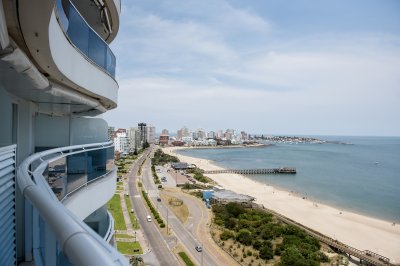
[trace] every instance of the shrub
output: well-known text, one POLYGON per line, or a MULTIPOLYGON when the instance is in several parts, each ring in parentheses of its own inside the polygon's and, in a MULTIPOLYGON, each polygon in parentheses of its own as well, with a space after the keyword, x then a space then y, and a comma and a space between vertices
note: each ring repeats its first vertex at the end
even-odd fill
POLYGON ((328 256, 324 254, 324 253, 320 251, 316 251, 316 252, 309 254, 307 258, 308 260, 318 262, 329 262, 329 260, 328 256))
POLYGON ((183 260, 187 266, 195 266, 195 264, 193 263, 185 252, 180 252, 178 253, 179 255, 183 260))
POLYGON ((234 237, 234 235, 231 231, 227 230, 224 230, 222 234, 221 232, 220 239, 224 241, 234 237))
POLYGON ((273 253, 274 255, 272 248, 268 245, 264 244, 259 250, 259 255, 262 259, 267 260, 272 259, 273 257, 273 253))
POLYGON ((309 265, 301 253, 295 246, 291 246, 283 251, 281 257, 281 263, 279 263, 283 266, 304 266, 309 265))
POLYGON ((264 241, 258 239, 253 242, 253 247, 258 250, 259 250, 264 243, 264 241))
POLYGON ((234 217, 238 217, 241 214, 245 212, 245 210, 243 206, 241 204, 233 202, 229 202, 231 203, 226 204, 225 208, 228 213, 229 214, 234 217))
POLYGON ((236 237, 237 241, 245 245, 251 245, 252 243, 252 236, 250 231, 246 229, 240 229, 236 237))
POLYGON ((224 225, 226 228, 231 229, 235 229, 237 225, 237 219, 232 217, 230 219, 229 217, 226 221, 225 219, 224 225))

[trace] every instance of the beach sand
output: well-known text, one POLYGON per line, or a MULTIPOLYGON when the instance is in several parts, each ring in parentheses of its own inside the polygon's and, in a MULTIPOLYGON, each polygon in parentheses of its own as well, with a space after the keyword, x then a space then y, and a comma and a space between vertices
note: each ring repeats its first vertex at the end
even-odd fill
MULTIPOLYGON (((214 174, 209 176, 221 186, 235 192, 252 196, 256 198, 256 203, 261 204, 304 225, 344 243, 360 250, 369 250, 389 258, 391 263, 400 264, 400 224, 393 225, 391 222, 369 217, 333 207, 306 199, 302 199, 299 195, 263 184, 241 175, 235 174, 214 174)), ((190 157, 177 154, 176 151, 185 147, 169 147, 163 149, 164 152, 178 157, 181 161, 193 164, 204 170, 218 170, 223 168, 216 166, 209 160, 190 157)))

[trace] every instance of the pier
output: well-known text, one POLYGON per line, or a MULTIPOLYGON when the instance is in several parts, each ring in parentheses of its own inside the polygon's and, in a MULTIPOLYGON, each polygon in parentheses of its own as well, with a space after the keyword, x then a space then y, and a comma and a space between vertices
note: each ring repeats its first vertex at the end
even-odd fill
POLYGON ((280 167, 282 168, 262 169, 232 169, 216 170, 204 171, 204 174, 215 174, 226 173, 243 174, 247 175, 262 174, 296 174, 296 168, 290 167, 280 167))

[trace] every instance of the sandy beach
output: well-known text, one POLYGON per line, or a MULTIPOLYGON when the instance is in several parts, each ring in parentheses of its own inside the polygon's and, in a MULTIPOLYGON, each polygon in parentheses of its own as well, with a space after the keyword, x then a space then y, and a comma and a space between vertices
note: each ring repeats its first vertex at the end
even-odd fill
MULTIPOLYGON (((295 194, 266 185, 250 179, 242 175, 234 174, 215 174, 209 176, 221 186, 235 192, 252 196, 256 198, 256 203, 262 204, 266 207, 284 215, 304 225, 360 250, 369 250, 390 258, 390 262, 396 264, 400 264, 400 224, 393 225, 391 222, 369 217, 343 210, 302 198, 295 194)), ((176 150, 185 148, 183 147, 169 147, 163 149, 164 152, 178 157, 181 161, 189 163, 195 164, 200 168, 206 170, 218 170, 223 168, 214 165, 212 161, 185 156, 176 153, 176 150)))

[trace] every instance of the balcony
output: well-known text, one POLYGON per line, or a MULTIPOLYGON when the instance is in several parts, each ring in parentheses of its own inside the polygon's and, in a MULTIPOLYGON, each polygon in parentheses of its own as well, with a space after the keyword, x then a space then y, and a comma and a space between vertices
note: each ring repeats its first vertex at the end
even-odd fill
POLYGON ((115 79, 116 59, 109 46, 91 27, 69 0, 32 0, 19 2, 15 8, 16 14, 10 12, 8 20, 16 23, 7 26, 16 30, 12 37, 16 40, 14 45, 15 51, 8 55, 6 69, 12 69, 9 74, 18 78, 21 71, 30 70, 28 78, 23 84, 15 83, 11 78, 9 86, 17 96, 37 103, 45 114, 55 113, 59 115, 73 114, 88 115, 98 115, 117 106, 118 90, 118 84, 115 79), (65 103, 71 103, 67 107, 65 103))
MULTIPOLYGON (((78 265, 127 265, 126 259, 107 243, 112 237, 112 219, 107 215, 108 225, 102 238, 97 234, 76 215, 61 202, 77 196, 88 188, 93 188, 111 176, 115 176, 115 167, 113 161, 113 144, 109 143, 91 144, 58 148, 34 154, 26 159, 18 169, 18 175, 17 179, 19 187, 26 200, 25 209, 25 239, 26 261, 35 261, 35 265, 63 265, 71 263, 78 265)), ((99 201, 95 198, 86 199, 86 201, 99 201)), ((102 201, 97 203, 105 205, 102 201)))
POLYGON ((89 25, 81 15, 74 5, 68 0, 67 1, 57 0, 56 3, 56 9, 59 22, 64 32, 68 37, 72 44, 79 49, 80 52, 98 66, 105 70, 109 74, 113 77, 115 77, 116 60, 114 55, 108 45, 89 25))

